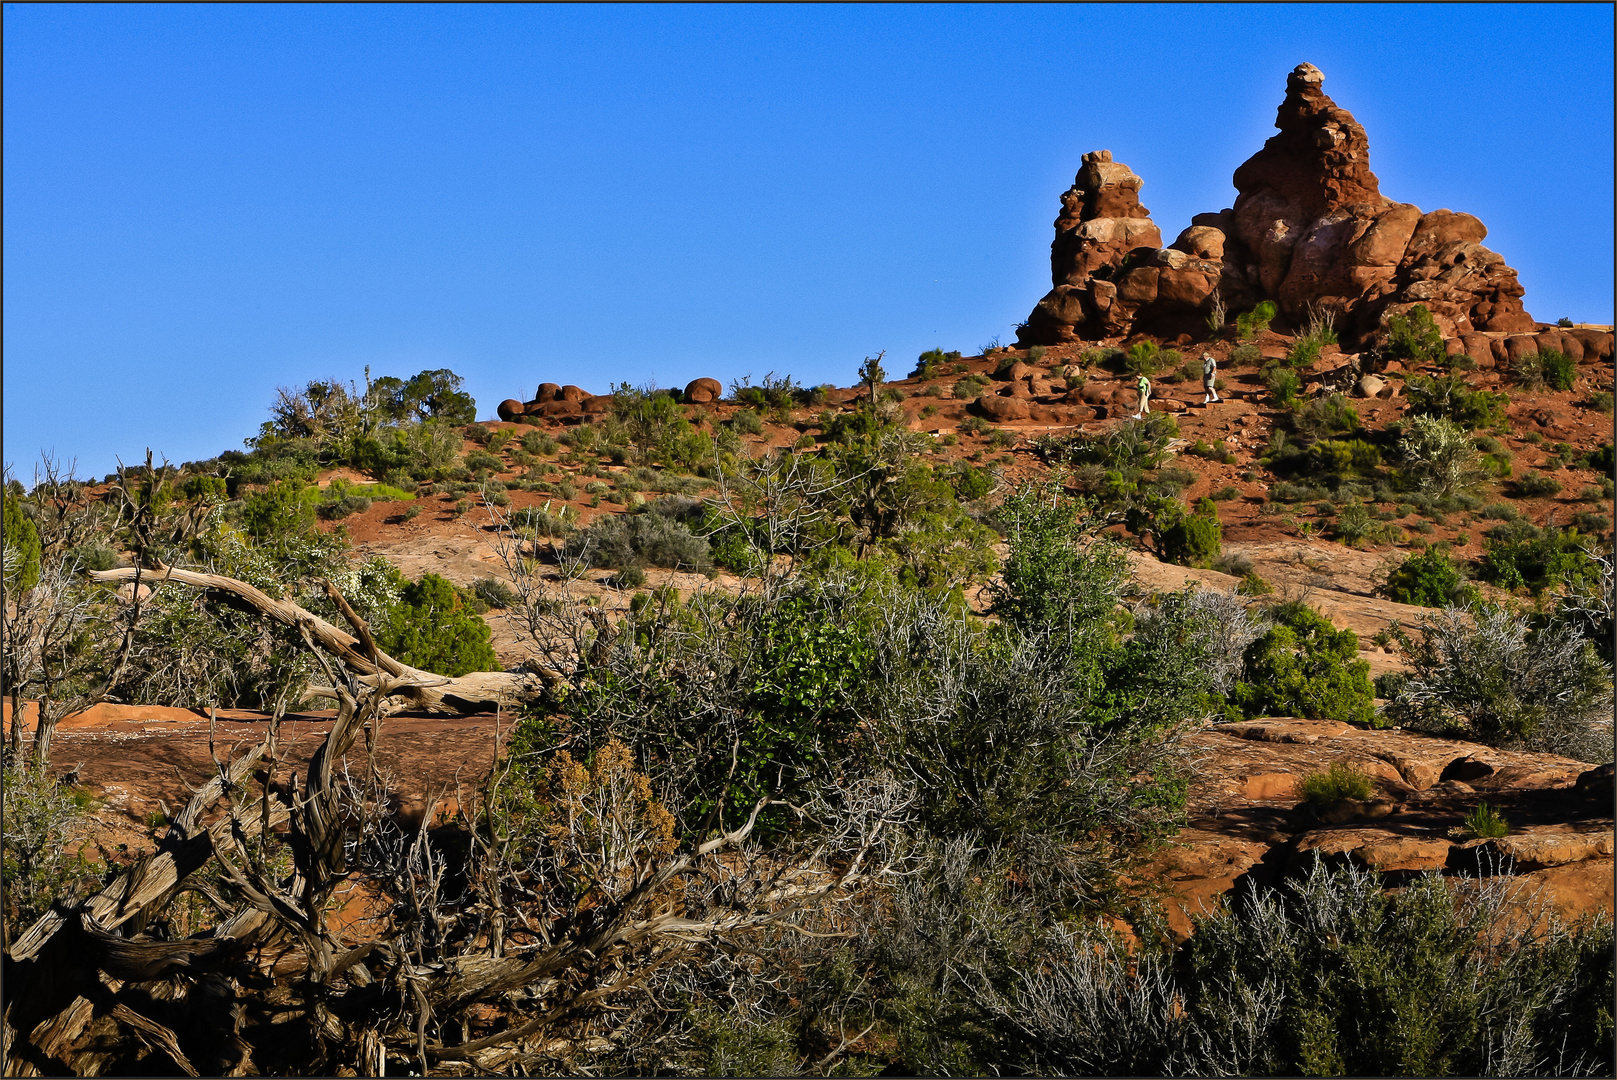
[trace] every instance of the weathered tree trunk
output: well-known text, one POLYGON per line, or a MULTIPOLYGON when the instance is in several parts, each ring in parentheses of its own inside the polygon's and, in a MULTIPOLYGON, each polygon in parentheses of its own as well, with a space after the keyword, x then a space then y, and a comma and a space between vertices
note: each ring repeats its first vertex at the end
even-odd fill
POLYGON ((93 581, 124 584, 137 578, 153 586, 166 581, 229 593, 265 615, 311 638, 313 643, 334 656, 366 683, 374 686, 379 680, 409 680, 409 684, 395 691, 393 711, 411 709, 454 715, 517 707, 537 696, 545 685, 559 681, 559 675, 545 670, 538 675, 522 672, 476 672, 450 679, 406 665, 379 650, 364 624, 332 587, 327 589, 363 636, 357 639, 291 601, 274 599, 250 584, 225 576, 166 567, 157 569, 122 568, 89 572, 93 581))

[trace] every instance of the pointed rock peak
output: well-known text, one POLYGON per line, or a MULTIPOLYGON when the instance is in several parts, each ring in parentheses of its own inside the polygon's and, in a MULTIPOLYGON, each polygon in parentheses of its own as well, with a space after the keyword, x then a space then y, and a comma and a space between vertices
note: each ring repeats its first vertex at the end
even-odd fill
POLYGON ((1362 125, 1323 92, 1324 75, 1317 67, 1306 63, 1297 66, 1288 76, 1286 97, 1278 109, 1275 125, 1281 132, 1267 141, 1263 149, 1236 170, 1234 181, 1240 193, 1278 197, 1299 221, 1309 221, 1343 206, 1383 203, 1377 178, 1370 172, 1368 137, 1362 125))

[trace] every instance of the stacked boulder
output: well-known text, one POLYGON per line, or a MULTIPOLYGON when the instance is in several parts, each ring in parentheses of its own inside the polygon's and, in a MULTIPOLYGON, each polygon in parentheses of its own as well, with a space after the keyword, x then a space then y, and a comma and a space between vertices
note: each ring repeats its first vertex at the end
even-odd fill
POLYGON ((1168 337, 1200 331, 1217 294, 1232 314, 1269 298, 1294 325, 1319 308, 1336 312, 1338 328, 1359 339, 1379 331, 1387 318, 1423 303, 1447 338, 1475 332, 1527 334, 1541 328, 1522 307, 1523 288, 1501 256, 1480 245, 1487 229, 1475 216, 1443 210, 1430 212, 1385 198, 1369 165, 1368 138, 1361 124, 1324 94, 1320 69, 1304 63, 1290 73, 1272 139, 1234 172, 1235 206, 1215 214, 1199 214, 1166 250, 1136 197, 1141 180, 1105 152, 1085 155, 1084 166, 1064 200, 1052 249, 1053 289, 1036 307, 1017 338, 1024 345, 1113 337, 1136 332, 1168 337))
POLYGON ((1056 236, 1051 252, 1053 289, 1037 305, 1019 334, 1020 344, 1048 344, 1121 335, 1141 318, 1172 321, 1176 316, 1191 318, 1219 285, 1224 272, 1218 243, 1208 230, 1187 229, 1172 249, 1162 249, 1160 231, 1138 199, 1142 179, 1104 150, 1086 154, 1072 186, 1062 197, 1063 210, 1055 222, 1056 236))
POLYGON ((509 422, 515 421, 526 415, 567 418, 606 411, 610 407, 611 395, 592 395, 576 385, 562 385, 546 382, 539 385, 533 400, 526 402, 509 399, 501 402, 497 409, 498 419, 509 422))

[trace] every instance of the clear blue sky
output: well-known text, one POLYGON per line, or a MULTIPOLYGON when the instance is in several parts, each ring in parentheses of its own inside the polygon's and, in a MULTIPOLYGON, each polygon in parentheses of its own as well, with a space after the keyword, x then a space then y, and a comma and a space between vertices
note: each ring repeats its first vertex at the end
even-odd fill
POLYGON ((1613 319, 1613 7, 1606 5, 648 7, 33 6, 4 5, 4 458, 26 482, 42 448, 97 476, 151 448, 178 463, 239 446, 264 418, 276 385, 448 367, 464 375, 482 416, 549 379, 603 391, 618 379, 664 385, 774 371, 847 385, 862 357, 885 348, 896 370, 933 345, 968 350, 1012 330, 1047 288, 1051 223, 1083 152, 1106 147, 1144 177, 1143 201, 1170 239, 1197 212, 1231 205, 1231 172, 1269 136, 1288 70, 1306 60, 1326 72, 1326 91, 1365 124, 1383 193, 1398 200, 1476 213, 1527 289, 1527 308, 1540 318, 1613 319))

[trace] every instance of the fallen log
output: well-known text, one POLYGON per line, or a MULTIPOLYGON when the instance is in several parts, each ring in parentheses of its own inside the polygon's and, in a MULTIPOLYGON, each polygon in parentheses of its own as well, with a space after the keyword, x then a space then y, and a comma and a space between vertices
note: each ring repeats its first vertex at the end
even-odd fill
MULTIPOLYGON (((164 567, 149 569, 131 567, 89 572, 90 579, 111 585, 136 581, 152 586, 165 581, 223 592, 241 600, 260 613, 309 637, 370 686, 385 680, 409 680, 391 696, 387 712, 415 710, 446 715, 464 715, 501 708, 513 709, 537 697, 546 686, 560 682, 560 674, 545 669, 538 672, 475 672, 450 679, 401 663, 378 648, 365 625, 328 582, 328 591, 360 633, 360 638, 349 634, 290 600, 276 600, 247 582, 221 575, 164 567)), ((331 696, 331 690, 316 687, 311 692, 331 696)))

